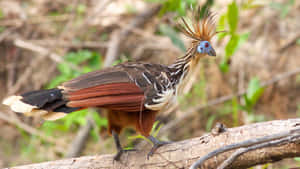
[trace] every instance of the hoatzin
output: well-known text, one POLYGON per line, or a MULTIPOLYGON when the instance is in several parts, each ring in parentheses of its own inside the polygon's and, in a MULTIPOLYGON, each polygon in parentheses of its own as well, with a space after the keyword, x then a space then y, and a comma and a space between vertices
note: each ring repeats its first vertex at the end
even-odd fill
POLYGON ((160 111, 164 111, 170 105, 175 102, 180 86, 184 85, 186 80, 201 57, 208 55, 215 56, 216 54, 210 43, 211 38, 217 33, 213 13, 207 12, 201 20, 199 16, 199 10, 195 10, 191 28, 184 19, 182 19, 183 25, 179 25, 182 32, 188 37, 192 39, 191 46, 183 57, 177 59, 174 63, 170 65, 130 62, 124 63, 108 68, 88 73, 66 82, 54 89, 32 91, 20 95, 7 97, 2 103, 8 105, 14 111, 30 116, 40 116, 47 120, 55 120, 61 118, 70 113, 78 110, 90 107, 96 107, 108 110, 107 116, 108 120, 108 132, 113 136, 118 152, 114 159, 118 160, 124 151, 121 146, 118 136, 124 127, 132 127, 142 135, 146 137, 153 143, 153 147, 148 155, 152 155, 157 148, 166 143, 158 140, 149 134, 155 121, 155 117, 160 111))

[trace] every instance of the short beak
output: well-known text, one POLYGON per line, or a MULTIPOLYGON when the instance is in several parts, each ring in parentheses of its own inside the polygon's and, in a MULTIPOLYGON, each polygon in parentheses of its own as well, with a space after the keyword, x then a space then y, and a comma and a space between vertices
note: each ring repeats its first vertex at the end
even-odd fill
POLYGON ((216 56, 216 53, 214 49, 213 48, 209 48, 211 49, 206 53, 210 56, 216 56))

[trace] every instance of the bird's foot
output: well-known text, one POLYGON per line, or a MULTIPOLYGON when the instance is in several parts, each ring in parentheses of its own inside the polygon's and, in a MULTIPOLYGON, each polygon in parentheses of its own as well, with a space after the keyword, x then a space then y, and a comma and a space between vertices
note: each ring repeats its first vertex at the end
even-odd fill
POLYGON ((114 157, 115 162, 116 161, 120 161, 121 155, 124 153, 128 152, 137 151, 136 149, 120 149, 120 151, 119 149, 117 153, 114 157))
POLYGON ((173 142, 167 141, 160 141, 153 137, 154 136, 149 136, 148 138, 153 144, 153 146, 150 151, 147 155, 147 159, 149 159, 149 157, 153 156, 153 155, 158 148, 166 144, 169 144, 173 142))
POLYGON ((112 129, 112 133, 115 143, 116 147, 118 152, 117 153, 114 157, 114 159, 113 157, 114 161, 120 161, 120 158, 123 153, 131 151, 136 151, 136 149, 123 149, 120 143, 120 142, 119 138, 118 133, 117 133, 113 130, 112 129))

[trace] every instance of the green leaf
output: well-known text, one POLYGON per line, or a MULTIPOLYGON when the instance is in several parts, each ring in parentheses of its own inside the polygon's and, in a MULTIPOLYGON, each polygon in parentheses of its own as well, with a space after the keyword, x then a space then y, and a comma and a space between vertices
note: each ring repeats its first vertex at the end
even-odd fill
POLYGON ((135 8, 136 7, 131 4, 126 4, 125 6, 127 13, 132 14, 137 13, 137 9, 135 8))
POLYGON ((0 11, 0 19, 3 19, 4 18, 4 14, 1 8, 0 11))
POLYGON ((86 50, 82 50, 80 51, 79 51, 75 53, 76 52, 71 52, 69 53, 65 56, 66 60, 70 62, 75 64, 79 64, 91 58, 92 56, 92 52, 86 50))
POLYGON ((44 132, 45 131, 46 134, 51 135, 53 135, 51 134, 55 131, 66 131, 69 129, 66 126, 61 123, 60 123, 57 121, 48 121, 44 122, 41 128, 44 132))
POLYGON ((154 3, 158 3, 162 1, 160 0, 144 0, 147 2, 154 3))
POLYGON ((186 49, 183 42, 179 37, 177 32, 171 27, 166 24, 160 24, 159 27, 160 32, 164 35, 168 36, 171 40, 174 45, 183 51, 186 51, 186 49))
POLYGON ((101 67, 102 63, 102 57, 99 53, 95 52, 92 52, 92 56, 89 60, 89 66, 93 68, 94 69, 99 69, 101 67))
POLYGON ((208 119, 206 125, 206 131, 210 131, 212 129, 213 123, 217 116, 215 115, 211 115, 208 119))
POLYGON ((70 79, 69 76, 64 75, 60 75, 58 76, 51 80, 51 81, 47 86, 46 88, 49 89, 53 88, 66 81, 70 79))
POLYGON ((298 162, 300 162, 300 157, 295 157, 294 160, 298 162))
POLYGON ((88 109, 84 109, 79 111, 73 112, 69 114, 63 118, 61 119, 64 123, 65 127, 66 126, 69 130, 72 125, 85 125, 86 123, 86 118, 85 118, 88 112, 88 109))
POLYGON ((78 5, 76 10, 78 14, 84 14, 87 8, 85 4, 80 4, 78 5))
POLYGON ((226 61, 231 58, 231 57, 244 42, 248 39, 249 35, 249 33, 245 33, 241 35, 233 34, 230 39, 225 48, 225 55, 226 61))
POLYGON ((239 114, 239 107, 238 100, 235 96, 232 100, 232 109, 233 123, 234 126, 238 126, 239 119, 238 114, 239 116, 238 112, 239 114))
POLYGON ((242 10, 247 10, 261 7, 265 7, 264 6, 263 2, 254 0, 245 0, 247 1, 242 1, 242 6, 241 4, 242 10))
POLYGON ((195 6, 195 5, 197 1, 195 0, 184 0, 186 1, 178 0, 162 0, 164 1, 158 0, 146 0, 149 2, 153 2, 160 3, 162 4, 162 8, 159 13, 159 16, 163 16, 166 12, 176 12, 179 16, 183 16, 186 15, 186 9, 190 7, 191 6, 195 6))
POLYGON ((280 12, 280 16, 281 18, 285 18, 287 16, 291 9, 294 3, 294 0, 289 0, 289 2, 285 3, 272 2, 270 3, 270 7, 275 9, 279 11, 280 12))
POLYGON ((159 121, 156 121, 153 125, 153 126, 151 130, 151 136, 152 134, 155 138, 157 136, 160 130, 163 125, 162 123, 161 125, 159 121))
MULTIPOLYGON (((198 97, 196 98, 200 98, 202 102, 205 102, 207 99, 207 94, 206 87, 207 85, 205 77, 206 79, 206 77, 204 72, 202 68, 200 72, 200 77, 196 83, 195 84, 193 88, 193 93, 198 97)), ((192 99, 197 105, 199 102, 199 100, 192 99)))
POLYGON ((239 35, 233 34, 230 39, 225 48, 225 55, 226 59, 228 59, 235 53, 238 48, 240 37, 239 35))
POLYGON ((299 46, 300 44, 300 38, 299 39, 298 38, 296 42, 299 46))
POLYGON ((290 10, 289 6, 286 5, 282 7, 280 15, 281 18, 285 18, 289 12, 290 10))
POLYGON ((250 113, 252 114, 248 114, 247 117, 247 121, 252 122, 250 123, 257 122, 261 122, 266 121, 266 119, 264 115, 262 114, 258 114, 250 113))
POLYGON ((0 33, 4 31, 5 29, 5 27, 1 26, 0 27, 0 33))
POLYGON ((92 115, 95 122, 97 126, 102 127, 103 127, 107 126, 108 122, 106 118, 101 117, 97 112, 94 112, 92 115))
POLYGON ((219 65, 220 70, 224 73, 228 72, 229 70, 229 66, 227 62, 227 58, 226 60, 224 57, 219 65))
POLYGON ((252 78, 249 83, 247 90, 246 97, 248 100, 248 105, 250 106, 254 106, 255 104, 263 93, 264 89, 260 84, 260 82, 258 78, 252 78))
POLYGON ((72 74, 72 70, 70 66, 68 65, 70 64, 65 63, 61 63, 58 65, 58 69, 61 73, 62 74, 66 76, 67 75, 71 75, 72 74))
POLYGON ((234 33, 236 30, 239 19, 238 7, 235 1, 232 2, 232 3, 228 5, 228 14, 227 12, 228 17, 228 21, 230 29, 230 32, 234 33))
POLYGON ((247 33, 240 34, 238 43, 237 48, 236 50, 240 48, 240 47, 244 42, 248 40, 250 33, 249 32, 245 32, 247 33))
POLYGON ((99 127, 93 127, 90 133, 94 141, 98 141, 99 139, 99 127))
POLYGON ((172 11, 174 12, 175 11, 180 8, 180 1, 182 0, 167 0, 162 2, 163 5, 161 10, 160 11, 159 15, 161 16, 167 12, 172 11))
MULTIPOLYGON (((228 15, 224 14, 220 16, 218 24, 218 30, 222 30, 221 31, 225 30, 225 24, 227 24, 227 16, 228 15)), ((229 34, 227 32, 224 32, 216 34, 218 35, 218 39, 221 40, 227 35, 229 34)))
POLYGON ((300 104, 298 104, 297 107, 297 116, 300 117, 300 104))

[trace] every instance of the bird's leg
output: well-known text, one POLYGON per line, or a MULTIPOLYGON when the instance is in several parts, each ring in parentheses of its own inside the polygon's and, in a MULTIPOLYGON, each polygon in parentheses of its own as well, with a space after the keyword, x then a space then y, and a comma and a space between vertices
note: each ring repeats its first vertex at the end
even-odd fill
POLYGON ((120 143, 120 140, 118 134, 113 130, 112 129, 112 133, 114 140, 117 150, 117 154, 114 156, 114 160, 119 161, 121 156, 123 152, 123 149, 120 143))
POLYGON ((117 150, 117 154, 114 156, 114 160, 119 161, 121 156, 124 152, 131 151, 135 151, 135 149, 125 150, 123 149, 120 143, 119 137, 117 133, 113 130, 112 129, 112 133, 114 140, 117 150))
POLYGON ((148 135, 148 139, 153 143, 153 146, 147 156, 147 159, 149 159, 149 157, 153 155, 156 150, 160 147, 166 144, 168 144, 172 142, 160 141, 154 137, 150 135, 149 137, 148 135))

